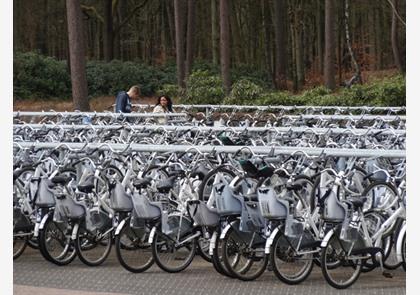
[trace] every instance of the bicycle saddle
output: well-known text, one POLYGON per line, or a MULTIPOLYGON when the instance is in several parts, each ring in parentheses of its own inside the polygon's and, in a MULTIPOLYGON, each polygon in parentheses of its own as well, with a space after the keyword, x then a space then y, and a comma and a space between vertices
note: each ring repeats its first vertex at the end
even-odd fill
POLYGON ((68 183, 68 182, 72 180, 72 177, 62 176, 56 176, 52 178, 51 181, 54 184, 59 184, 64 185, 68 183))
POLYGON ((84 181, 77 185, 78 190, 85 193, 91 193, 94 187, 94 175, 89 175, 84 181))
POLYGON ((367 198, 363 197, 361 198, 350 198, 343 201, 343 202, 348 203, 350 203, 356 209, 362 208, 364 204, 367 200, 367 198))
POLYGON ((373 181, 386 181, 388 177, 388 175, 383 171, 377 171, 375 172, 370 174, 365 177, 366 178, 368 178, 373 181))
POLYGON ((270 167, 271 166, 266 166, 260 169, 257 168, 253 163, 248 160, 243 160, 245 161, 240 161, 241 167, 242 167, 249 177, 256 178, 265 178, 270 177, 272 176, 274 172, 274 168, 270 167))
POLYGON ((257 193, 253 194, 245 195, 243 197, 246 203, 247 202, 258 202, 258 197, 257 193))
POLYGON ((223 145, 229 146, 233 146, 237 145, 228 137, 224 136, 221 136, 219 137, 220 141, 224 144, 223 145))
POLYGON ((163 193, 167 193, 174 187, 176 176, 172 176, 159 182, 156 187, 159 192, 163 193))
POLYGON ((288 184, 286 185, 286 189, 290 190, 297 191, 301 190, 303 187, 302 185, 294 183, 295 184, 288 184))
POLYGON ((185 175, 185 171, 183 170, 175 170, 173 171, 169 171, 168 174, 169 177, 179 176, 183 176, 185 175))
POLYGON ((199 166, 195 168, 191 174, 191 177, 195 177, 198 176, 199 180, 203 180, 205 176, 209 173, 209 170, 203 165, 199 165, 199 166))
POLYGON ((136 179, 133 182, 133 186, 138 189, 145 188, 151 184, 152 178, 148 177, 144 177, 146 178, 136 179))

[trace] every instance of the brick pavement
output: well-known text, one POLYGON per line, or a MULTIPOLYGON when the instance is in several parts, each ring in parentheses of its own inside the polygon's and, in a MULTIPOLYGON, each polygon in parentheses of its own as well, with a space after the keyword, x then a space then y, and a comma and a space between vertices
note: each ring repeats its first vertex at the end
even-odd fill
POLYGON ((70 265, 59 267, 48 262, 35 250, 27 248, 21 257, 13 262, 14 290, 15 295, 28 294, 35 295, 39 294, 46 295, 54 294, 73 295, 102 295, 143 294, 164 294, 170 295, 181 294, 185 295, 194 294, 251 294, 255 295, 262 294, 284 295, 300 294, 321 295, 349 294, 353 295, 362 294, 386 295, 391 294, 400 295, 406 293, 405 273, 401 270, 392 271, 394 277, 390 279, 383 278, 378 270, 366 274, 362 273, 358 281, 350 288, 346 290, 337 290, 331 287, 324 281, 320 269, 315 267, 309 278, 298 286, 291 286, 281 283, 272 272, 266 272, 258 280, 250 282, 244 282, 223 277, 216 272, 210 264, 197 257, 185 271, 175 274, 166 273, 154 266, 144 273, 136 274, 131 273, 122 268, 116 258, 113 250, 109 258, 101 267, 87 267, 76 258, 70 265))

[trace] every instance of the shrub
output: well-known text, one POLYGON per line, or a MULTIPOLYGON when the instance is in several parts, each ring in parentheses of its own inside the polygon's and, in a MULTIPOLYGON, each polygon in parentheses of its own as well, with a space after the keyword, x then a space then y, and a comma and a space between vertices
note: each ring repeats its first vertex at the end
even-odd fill
POLYGON ((268 92, 263 94, 256 102, 257 105, 271 105, 269 106, 278 105, 299 105, 304 104, 299 96, 294 96, 287 92, 283 91, 276 91, 274 92, 268 92))
MULTIPOLYGON (((186 82, 187 86, 185 93, 181 93, 176 84, 176 63, 171 59, 165 66, 150 66, 138 61, 123 61, 115 60, 111 62, 97 61, 87 61, 86 70, 89 96, 115 95, 119 90, 126 90, 132 85, 137 84, 141 86, 143 95, 167 94, 174 98, 184 96, 182 103, 191 104, 215 104, 286 105, 331 105, 354 106, 360 105, 399 106, 405 105, 406 89, 405 76, 399 75, 362 85, 354 85, 349 88, 340 89, 333 93, 328 89, 322 86, 307 90, 299 95, 293 95, 287 92, 275 91, 271 88, 271 77, 266 71, 257 70, 249 65, 237 65, 231 70, 233 86, 230 96, 225 98, 220 75, 220 66, 201 60, 195 60, 193 67, 193 71, 186 82)), ((13 75, 13 84, 14 98, 22 99, 27 98, 71 98, 71 82, 66 61, 59 61, 51 57, 46 57, 34 52, 14 52, 13 75)))
POLYGON ((173 99, 171 100, 174 100, 179 97, 180 97, 182 93, 182 89, 179 88, 178 85, 174 84, 164 84, 157 92, 156 94, 159 96, 163 95, 167 95, 173 99))
POLYGON ((20 99, 38 97, 42 98, 59 97, 67 97, 71 96, 71 85, 70 76, 67 71, 67 66, 65 62, 57 60, 51 57, 45 57, 33 52, 23 53, 16 52, 14 56, 13 71, 13 86, 14 96, 20 99))
POLYGON ((186 90, 185 97, 182 102, 186 104, 221 104, 224 98, 224 94, 221 77, 218 75, 212 75, 209 71, 205 70, 199 70, 192 73, 187 80, 187 86, 186 90))
POLYGON ((224 99, 224 104, 234 104, 243 105, 251 103, 252 105, 256 99, 260 97, 263 91, 262 87, 246 79, 241 79, 234 83, 233 83, 230 96, 224 99))

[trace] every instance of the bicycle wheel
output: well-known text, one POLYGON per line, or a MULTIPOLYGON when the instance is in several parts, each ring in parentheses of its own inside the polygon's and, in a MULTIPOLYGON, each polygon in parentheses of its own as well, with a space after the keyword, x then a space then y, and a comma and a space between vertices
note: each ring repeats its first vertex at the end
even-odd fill
POLYGON ((13 235, 13 260, 14 260, 21 256, 23 253, 28 243, 28 237, 25 232, 19 231, 15 232, 14 230, 13 235))
POLYGON ((136 273, 144 272, 152 266, 154 262, 151 245, 148 242, 149 235, 149 231, 144 228, 132 228, 127 222, 116 237, 115 241, 116 251, 117 257, 121 265, 126 269, 131 272, 136 273))
POLYGON ((208 262, 212 262, 212 258, 210 254, 209 255, 209 250, 210 240, 204 237, 200 236, 197 240, 197 249, 196 247, 197 254, 199 254, 202 258, 208 262))
POLYGON ((406 270, 406 232, 403 237, 402 246, 401 253, 402 251, 402 266, 405 272, 406 270))
POLYGON ((220 239, 220 233, 218 233, 215 244, 215 248, 213 249, 212 262, 213 266, 217 272, 221 274, 230 278, 236 278, 235 275, 230 272, 226 267, 223 261, 222 253, 222 249, 221 247, 222 243, 220 239))
POLYGON ((183 216, 172 215, 168 217, 168 222, 170 230, 170 234, 166 234, 160 231, 157 231, 153 239, 152 248, 154 258, 157 265, 163 270, 172 273, 181 271, 188 267, 194 258, 196 247, 196 239, 188 239, 192 232, 192 224, 190 220, 183 216))
POLYGON ((112 228, 104 231, 105 232, 99 231, 91 232, 86 229, 85 225, 81 224, 77 232, 75 243, 77 254, 80 260, 84 263, 89 266, 97 266, 101 264, 105 261, 109 254, 111 250, 112 244, 112 228))
POLYGON ((328 241, 326 247, 322 248, 321 255, 321 266, 323 275, 330 286, 339 289, 344 289, 349 287, 356 282, 361 272, 362 264, 362 259, 357 255, 348 255, 347 253, 351 246, 351 244, 339 239, 336 232, 335 232, 328 241))
MULTIPOLYGON (((268 257, 264 254, 265 239, 263 239, 256 233, 241 232, 237 226, 232 226, 226 234, 221 244, 222 256, 224 264, 230 273, 239 279, 245 281, 255 280, 257 278, 265 271, 268 261, 268 257)), ((239 225, 238 221, 235 225, 239 225)))
MULTIPOLYGON (((382 224, 386 221, 386 217, 378 212, 374 211, 369 211, 364 213, 364 217, 367 227, 369 234, 372 236, 379 231, 382 224)), ((383 258, 384 268, 386 259, 391 263, 394 259, 392 257, 393 248, 392 232, 387 231, 382 235, 380 247, 383 249, 384 254, 383 258)), ((367 272, 371 271, 376 268, 380 264, 375 260, 374 262, 372 259, 368 259, 363 262, 362 272, 367 272)))
MULTIPOLYGON (((291 245, 298 244, 298 239, 291 240, 280 231, 279 231, 275 237, 270 252, 270 264, 272 265, 274 272, 278 279, 287 284, 294 285, 303 282, 310 274, 314 264, 313 255, 312 253, 300 254, 296 253, 295 248, 291 245)), ((310 251, 311 249, 306 249, 310 251)))
POLYGON ((202 182, 200 184, 198 192, 198 196, 199 200, 201 200, 207 202, 209 198, 212 191, 215 178, 216 174, 220 172, 221 173, 223 173, 229 183, 235 176, 234 172, 228 169, 223 167, 219 167, 210 171, 204 178, 202 182))
POLYGON ((44 258, 53 263, 57 265, 66 265, 72 262, 77 255, 75 247, 73 242, 71 239, 71 229, 68 228, 66 223, 57 223, 52 220, 52 217, 49 217, 45 224, 43 229, 39 233, 39 245, 40 251, 44 258))
MULTIPOLYGON (((32 167, 28 167, 23 169, 17 174, 13 184, 13 202, 17 205, 21 199, 24 199, 25 197, 24 183, 28 183, 33 175, 34 171, 32 167)), ((25 237, 27 245, 34 249, 38 249, 38 239, 31 235, 26 238, 25 237)), ((28 198, 31 206, 33 206, 33 198, 30 196, 34 194, 35 185, 29 185, 27 198, 28 198)), ((27 215, 28 219, 30 220, 31 215, 27 215)), ((29 231, 25 231, 26 234, 29 231)), ((32 229, 28 230, 31 231, 32 229)))
MULTIPOLYGON (((395 200, 398 196, 398 192, 394 185, 387 182, 379 181, 375 181, 370 184, 362 193, 362 197, 363 196, 367 197, 367 201, 365 202, 364 209, 374 209, 376 208, 381 209, 389 207, 395 200)), ((395 207, 399 204, 397 203, 393 206, 395 207)), ((397 208, 392 208, 395 209, 397 208)))

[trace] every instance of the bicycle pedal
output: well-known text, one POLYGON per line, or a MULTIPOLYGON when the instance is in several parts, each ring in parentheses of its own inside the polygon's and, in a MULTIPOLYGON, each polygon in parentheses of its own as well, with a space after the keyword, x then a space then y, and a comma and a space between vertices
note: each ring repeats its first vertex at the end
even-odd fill
POLYGON ((393 275, 391 273, 387 272, 383 271, 385 272, 382 272, 382 275, 386 278, 393 278, 393 275))

